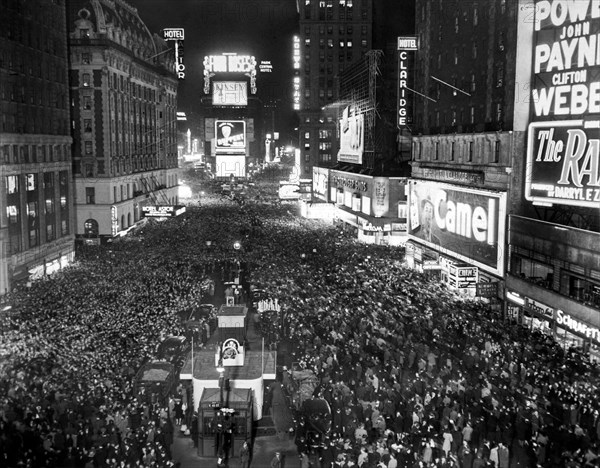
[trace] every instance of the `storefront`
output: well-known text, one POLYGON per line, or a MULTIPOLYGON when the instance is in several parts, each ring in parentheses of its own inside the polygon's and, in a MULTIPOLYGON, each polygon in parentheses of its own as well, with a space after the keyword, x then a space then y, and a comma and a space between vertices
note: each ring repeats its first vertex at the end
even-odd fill
POLYGON ((507 289, 505 293, 506 305, 506 318, 511 321, 532 331, 537 330, 552 337, 564 348, 577 347, 589 354, 591 359, 600 361, 600 327, 586 323, 561 309, 521 294, 513 290, 507 289))
MULTIPOLYGON (((329 198, 335 204, 334 215, 334 223, 355 235, 359 241, 371 244, 398 245, 404 245, 406 240, 407 220, 407 205, 405 191, 406 179, 401 178, 377 177, 332 170, 329 173, 330 178, 327 184, 320 182, 317 187, 329 186, 329 198)), ((323 173, 316 176, 323 179, 323 173)))

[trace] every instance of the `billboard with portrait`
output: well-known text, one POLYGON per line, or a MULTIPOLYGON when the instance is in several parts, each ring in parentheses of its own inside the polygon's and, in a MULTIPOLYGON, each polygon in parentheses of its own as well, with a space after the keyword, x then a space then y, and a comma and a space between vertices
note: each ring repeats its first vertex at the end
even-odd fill
POLYGON ((536 0, 534 12, 532 119, 528 132, 528 145, 525 181, 525 197, 532 202, 542 204, 561 204, 576 206, 598 207, 600 202, 600 80, 600 8, 597 0, 570 1, 560 0, 536 0))
POLYGON ((340 121, 340 147, 337 158, 339 162, 345 162, 357 164, 362 164, 364 148, 364 114, 352 114, 350 107, 346 107, 343 112, 342 118, 340 121))
POLYGON ((215 120, 215 149, 216 153, 245 153, 246 149, 246 132, 245 121, 241 120, 215 120))
POLYGON ((428 181, 412 180, 409 185, 408 237, 437 251, 479 267, 486 271, 500 276, 504 275, 504 252, 506 209, 506 193, 471 189, 428 181))

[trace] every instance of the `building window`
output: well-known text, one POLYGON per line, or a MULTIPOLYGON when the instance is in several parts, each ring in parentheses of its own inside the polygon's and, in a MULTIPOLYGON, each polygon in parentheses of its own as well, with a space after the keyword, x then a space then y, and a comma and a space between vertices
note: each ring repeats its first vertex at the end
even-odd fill
POLYGON ((459 31, 459 19, 457 15, 455 18, 455 22, 454 27, 455 33, 458 33, 459 31))
POLYGON ((84 73, 83 75, 82 82, 84 87, 89 87, 91 83, 90 80, 90 74, 88 73, 84 73))
POLYGON ((449 157, 450 162, 455 160, 455 148, 456 146, 454 141, 452 142, 451 143, 451 147, 449 157))
POLYGON ((475 122, 475 109, 472 105, 470 108, 470 124, 474 124, 475 122))
POLYGON ((90 53, 82 53, 82 63, 85 64, 90 64, 91 60, 90 55, 90 53))
POLYGON ((311 154, 307 153, 305 155, 305 162, 309 162, 310 160, 310 155, 311 154))
POLYGON ((501 145, 499 140, 498 140, 494 142, 493 156, 492 161, 494 163, 498 163, 500 158, 500 151, 501 145))
POLYGON ((14 194, 18 194, 19 192, 19 176, 17 175, 9 175, 11 176, 6 176, 6 194, 9 195, 14 194))
POLYGON ((86 187, 85 192, 86 190, 86 204, 95 204, 95 188, 93 187, 86 187))
POLYGON ((37 174, 33 173, 30 173, 26 174, 26 191, 28 192, 35 191, 37 188, 37 174))
POLYGON ((476 26, 478 25, 478 10, 479 9, 475 8, 473 10, 473 25, 476 26))
POLYGON ((90 141, 85 141, 84 144, 84 151, 86 155, 88 155, 92 154, 92 142, 90 141))
POLYGON ((87 132, 91 132, 92 130, 91 123, 91 119, 84 119, 84 131, 87 132))
POLYGON ((79 30, 80 34, 80 38, 90 38, 89 29, 81 29, 79 30))
POLYGON ((455 47, 453 52, 454 56, 454 65, 458 65, 458 49, 455 47))
POLYGON ((474 146, 474 142, 469 142, 468 147, 468 151, 467 160, 468 162, 472 162, 473 160, 474 146))
POLYGON ((473 43, 472 48, 472 58, 477 58, 477 56, 478 48, 476 43, 473 43))
POLYGON ((83 98, 83 106, 85 110, 90 110, 91 108, 91 96, 88 96, 84 95, 83 98))
POLYGON ((435 147, 434 158, 432 159, 437 160, 439 159, 439 142, 435 142, 435 147))

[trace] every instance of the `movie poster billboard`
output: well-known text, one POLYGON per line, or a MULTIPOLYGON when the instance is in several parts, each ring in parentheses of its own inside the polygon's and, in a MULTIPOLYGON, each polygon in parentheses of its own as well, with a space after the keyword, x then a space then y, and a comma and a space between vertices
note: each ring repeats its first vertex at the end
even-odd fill
POLYGON ((428 181, 412 180, 409 184, 408 238, 442 253, 446 254, 499 276, 504 275, 504 254, 506 207, 506 193, 479 190, 428 181))
POLYGON ((329 169, 315 166, 313 168, 312 188, 312 192, 315 197, 328 202, 329 200, 329 169))
POLYGON ((215 139, 216 137, 215 147, 216 153, 245 153, 246 147, 246 132, 245 121, 241 120, 229 120, 225 121, 221 120, 217 120, 215 123, 215 139))
POLYGON ((535 0, 532 104, 533 114, 528 133, 528 145, 525 184, 525 197, 532 202, 542 204, 561 204, 576 206, 598 207, 600 200, 600 9, 598 0, 535 0))
POLYGON ((364 114, 354 114, 350 107, 346 107, 343 112, 342 118, 340 121, 340 147, 337 158, 339 162, 345 162, 357 164, 362 164, 364 148, 364 114))

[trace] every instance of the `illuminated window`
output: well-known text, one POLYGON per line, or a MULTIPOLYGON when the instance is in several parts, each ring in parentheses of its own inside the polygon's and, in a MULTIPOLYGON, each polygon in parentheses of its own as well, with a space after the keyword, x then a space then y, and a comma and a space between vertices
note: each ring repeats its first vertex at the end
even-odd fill
POLYGON ((305 45, 306 47, 310 47, 310 42, 311 42, 310 38, 306 38, 305 41, 305 45))
POLYGON ((501 14, 504 14, 506 10, 506 0, 500 0, 500 6, 501 14))
POLYGON ((496 120, 497 122, 501 122, 503 117, 503 110, 502 105, 501 103, 497 103, 496 106, 496 120))
POLYGON ((478 25, 478 10, 479 9, 475 8, 473 10, 473 25, 476 26, 478 25))
POLYGON ((453 53, 454 51, 454 65, 458 65, 458 51, 456 47, 455 46, 453 53))
POLYGON ((90 64, 91 60, 90 55, 90 53, 82 53, 82 63, 85 64, 90 64))
POLYGON ((341 40, 339 42, 339 47, 342 48, 345 46, 345 41, 341 40))
POLYGON ((29 173, 27 174, 26 175, 26 191, 30 192, 31 191, 35 191, 37 188, 37 174, 33 173, 29 173))
POLYGON ((87 87, 90 86, 90 74, 88 73, 84 73, 82 78, 83 86, 87 87))
POLYGON ((458 16, 456 17, 455 18, 455 23, 454 27, 455 33, 458 33, 459 31, 459 20, 458 16))
POLYGON ((368 47, 367 46, 367 41, 366 39, 362 39, 361 42, 361 46, 364 48, 368 47))
POLYGON ((328 39, 327 43, 328 47, 329 48, 333 48, 333 39, 328 39))
POLYGON ((346 44, 348 48, 351 48, 353 46, 353 42, 351 40, 346 42, 348 43, 346 44))
POLYGON ((470 91, 473 92, 476 90, 476 78, 474 73, 472 73, 471 76, 471 80, 470 91))
POLYGON ((475 120, 475 109, 472 105, 470 108, 470 124, 474 124, 475 120))
POLYGON ((80 37, 83 38, 90 38, 89 29, 81 29, 79 30, 80 34, 80 37))
POLYGON ((325 40, 324 38, 320 38, 319 41, 319 48, 324 48, 325 44, 325 40))

